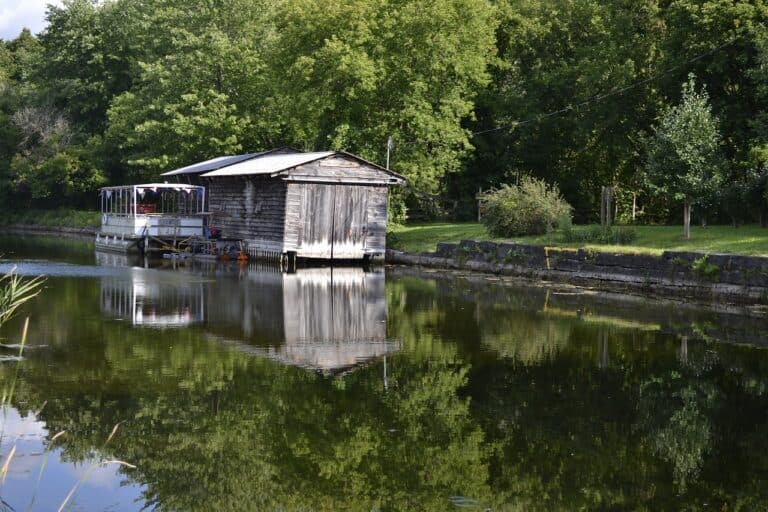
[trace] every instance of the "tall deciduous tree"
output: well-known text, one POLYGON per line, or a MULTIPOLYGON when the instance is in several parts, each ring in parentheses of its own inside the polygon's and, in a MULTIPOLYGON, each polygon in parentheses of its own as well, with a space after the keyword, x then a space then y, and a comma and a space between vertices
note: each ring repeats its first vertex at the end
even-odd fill
POLYGON ((270 145, 276 116, 268 111, 269 95, 264 85, 262 50, 268 29, 264 5, 250 0, 230 0, 223 2, 180 2, 176 0, 152 0, 153 14, 146 27, 136 37, 149 38, 149 32, 164 34, 165 47, 156 49, 137 64, 140 71, 131 89, 114 98, 109 110, 108 142, 118 148, 122 161, 131 168, 130 174, 133 179, 153 179, 162 171, 212 157, 247 151, 270 145))
POLYGON ((396 146, 391 160, 393 169, 406 175, 414 188, 432 192, 440 191, 446 173, 460 170, 460 160, 471 147, 468 132, 462 123, 472 117, 475 96, 489 81, 487 66, 494 56, 495 7, 487 0, 440 0, 429 2, 414 0, 357 0, 350 2, 329 2, 317 0, 293 0, 284 2, 275 12, 276 40, 270 60, 278 90, 275 95, 292 137, 312 148, 346 148, 378 162, 384 161, 388 136, 393 136, 396 146))
POLYGON ((607 97, 602 95, 655 73, 659 41, 665 34, 656 0, 615 0, 608 2, 596 0, 499 0, 500 25, 497 34, 497 46, 500 59, 493 68, 493 80, 478 102, 476 130, 482 132, 472 140, 478 149, 462 175, 457 176, 453 185, 455 192, 474 195, 478 188, 498 185, 521 171, 558 183, 564 195, 576 208, 578 220, 596 219, 601 187, 608 185, 630 185, 639 164, 639 133, 650 126, 660 104, 658 91, 650 87, 640 87, 607 97), (528 121, 522 126, 490 131, 521 121, 528 121), (551 116, 542 116, 551 112, 560 112, 551 116))
POLYGON ((706 91, 696 92, 695 78, 691 75, 688 82, 683 85, 681 103, 668 108, 661 118, 653 136, 648 141, 646 167, 647 184, 655 194, 664 195, 684 204, 684 237, 690 238, 690 220, 691 206, 710 200, 719 189, 724 180, 724 161, 721 148, 721 138, 717 124, 717 120, 712 113, 706 91))

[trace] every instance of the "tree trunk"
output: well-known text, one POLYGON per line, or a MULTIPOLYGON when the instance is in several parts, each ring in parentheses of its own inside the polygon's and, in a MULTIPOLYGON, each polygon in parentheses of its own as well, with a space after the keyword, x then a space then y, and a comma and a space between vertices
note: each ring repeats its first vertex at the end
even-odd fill
POLYGON ((610 227, 612 223, 612 218, 613 210, 612 206, 613 200, 613 187, 602 187, 601 202, 601 225, 605 228, 610 227))
POLYGON ((690 237, 690 230, 691 208, 691 204, 687 200, 684 204, 684 237, 688 240, 690 237))
POLYGON ((700 221, 701 222, 701 226, 702 228, 706 228, 707 224, 707 219, 706 215, 702 214, 700 221))
POLYGON ((606 203, 605 199, 606 193, 606 187, 602 187, 601 192, 601 197, 600 220, 601 227, 605 227, 606 223, 606 203))
POLYGON ((636 219, 637 199, 637 193, 633 191, 632 210, 632 222, 635 223, 636 219))
POLYGON ((680 345, 679 358, 682 363, 688 363, 688 337, 682 335, 680 345))

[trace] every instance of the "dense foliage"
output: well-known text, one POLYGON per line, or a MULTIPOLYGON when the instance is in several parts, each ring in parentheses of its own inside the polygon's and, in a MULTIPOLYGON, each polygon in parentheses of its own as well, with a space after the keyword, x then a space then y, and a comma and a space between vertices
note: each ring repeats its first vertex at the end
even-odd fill
POLYGON ((47 207, 91 205, 93 189, 101 184, 156 179, 160 172, 205 158, 288 145, 305 150, 343 148, 379 163, 385 162, 388 138, 392 136, 391 168, 409 177, 409 190, 397 195, 422 216, 444 212, 460 218, 475 217, 476 193, 531 175, 559 185, 579 221, 596 219, 601 186, 617 189, 618 217, 635 218, 664 222, 677 217, 682 201, 677 193, 654 195, 644 179, 646 145, 662 115, 681 100, 681 87, 691 72, 706 92, 722 136, 726 181, 736 185, 706 206, 710 216, 741 223, 766 218, 765 163, 768 158, 768 0, 725 2, 718 0, 438 0, 427 5, 416 0, 359 0, 331 3, 314 0, 107 0, 69 0, 48 9, 48 27, 38 36, 23 30, 17 38, 0 43, 0 204, 47 207))
MULTIPOLYGON (((695 91, 695 82, 692 77, 683 87, 683 96, 680 104, 672 107, 665 111, 648 144, 646 168, 647 186, 652 193, 666 196, 683 202, 687 210, 691 205, 704 206, 713 205, 725 179, 725 172, 721 150, 721 139, 716 120, 711 113, 707 93, 695 91)), ((685 227, 687 234, 690 220, 686 214, 685 227)))
POLYGON ((485 193, 481 200, 483 214, 482 219, 488 230, 494 236, 507 237, 542 234, 551 231, 560 223, 570 224, 571 212, 572 208, 562 197, 557 187, 548 185, 542 180, 526 176, 521 179, 520 185, 504 185, 498 189, 485 193))

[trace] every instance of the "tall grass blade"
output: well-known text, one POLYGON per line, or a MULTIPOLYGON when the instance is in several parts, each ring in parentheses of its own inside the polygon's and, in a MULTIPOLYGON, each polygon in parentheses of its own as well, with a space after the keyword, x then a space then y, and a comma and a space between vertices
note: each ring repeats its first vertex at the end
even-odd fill
POLYGON ((27 317, 23 328, 21 341, 19 347, 19 354, 18 356, 19 360, 15 368, 14 376, 8 389, 4 389, 3 396, 3 400, 0 404, 3 407, 10 403, 14 394, 23 355, 24 350, 26 343, 29 326, 29 317, 27 317))
POLYGON ((60 431, 53 436, 50 441, 46 449, 44 454, 42 463, 39 471, 35 489, 33 493, 31 501, 27 509, 28 512, 32 511, 36 500, 36 496, 40 486, 42 478, 43 473, 47 465, 47 462, 53 447, 53 446, 57 439, 66 433, 66 431, 60 431))
POLYGON ((0 469, 0 475, 2 478, 1 482, 4 486, 6 476, 8 472, 10 463, 12 460, 15 454, 17 446, 14 444, 11 449, 3 465, 0 469))
MULTIPOLYGON (((74 485, 62 502, 57 511, 58 512, 62 512, 70 501, 81 484, 90 476, 97 466, 110 463, 117 463, 129 467, 134 468, 136 467, 126 462, 118 461, 105 461, 101 462, 93 462, 86 470, 78 481, 74 485)), ((106 441, 102 446, 102 451, 112 439, 118 430, 119 426, 125 421, 121 421, 114 426, 106 441)))
MULTIPOLYGON (((19 439, 23 436, 26 431, 27 425, 26 420, 22 425, 22 429, 18 432, 13 445, 8 455, 2 468, 0 468, 0 489, 5 483, 5 479, 8 472, 9 466, 12 459, 15 454, 17 447, 19 439)), ((36 413, 35 411, 33 417, 37 418, 44 407, 47 403, 47 400, 36 413)))

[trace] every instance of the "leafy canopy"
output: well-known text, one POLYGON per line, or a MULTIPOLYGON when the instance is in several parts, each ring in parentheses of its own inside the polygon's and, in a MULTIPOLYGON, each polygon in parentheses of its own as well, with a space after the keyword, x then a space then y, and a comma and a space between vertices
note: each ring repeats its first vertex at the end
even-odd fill
POLYGON ((648 187, 653 193, 667 196, 677 201, 682 201, 690 204, 701 203, 712 198, 720 188, 725 179, 725 169, 721 146, 721 138, 717 125, 717 120, 711 111, 706 91, 697 92, 694 77, 690 76, 688 82, 683 85, 681 104, 669 107, 663 114, 653 136, 647 142, 646 178, 648 187))

